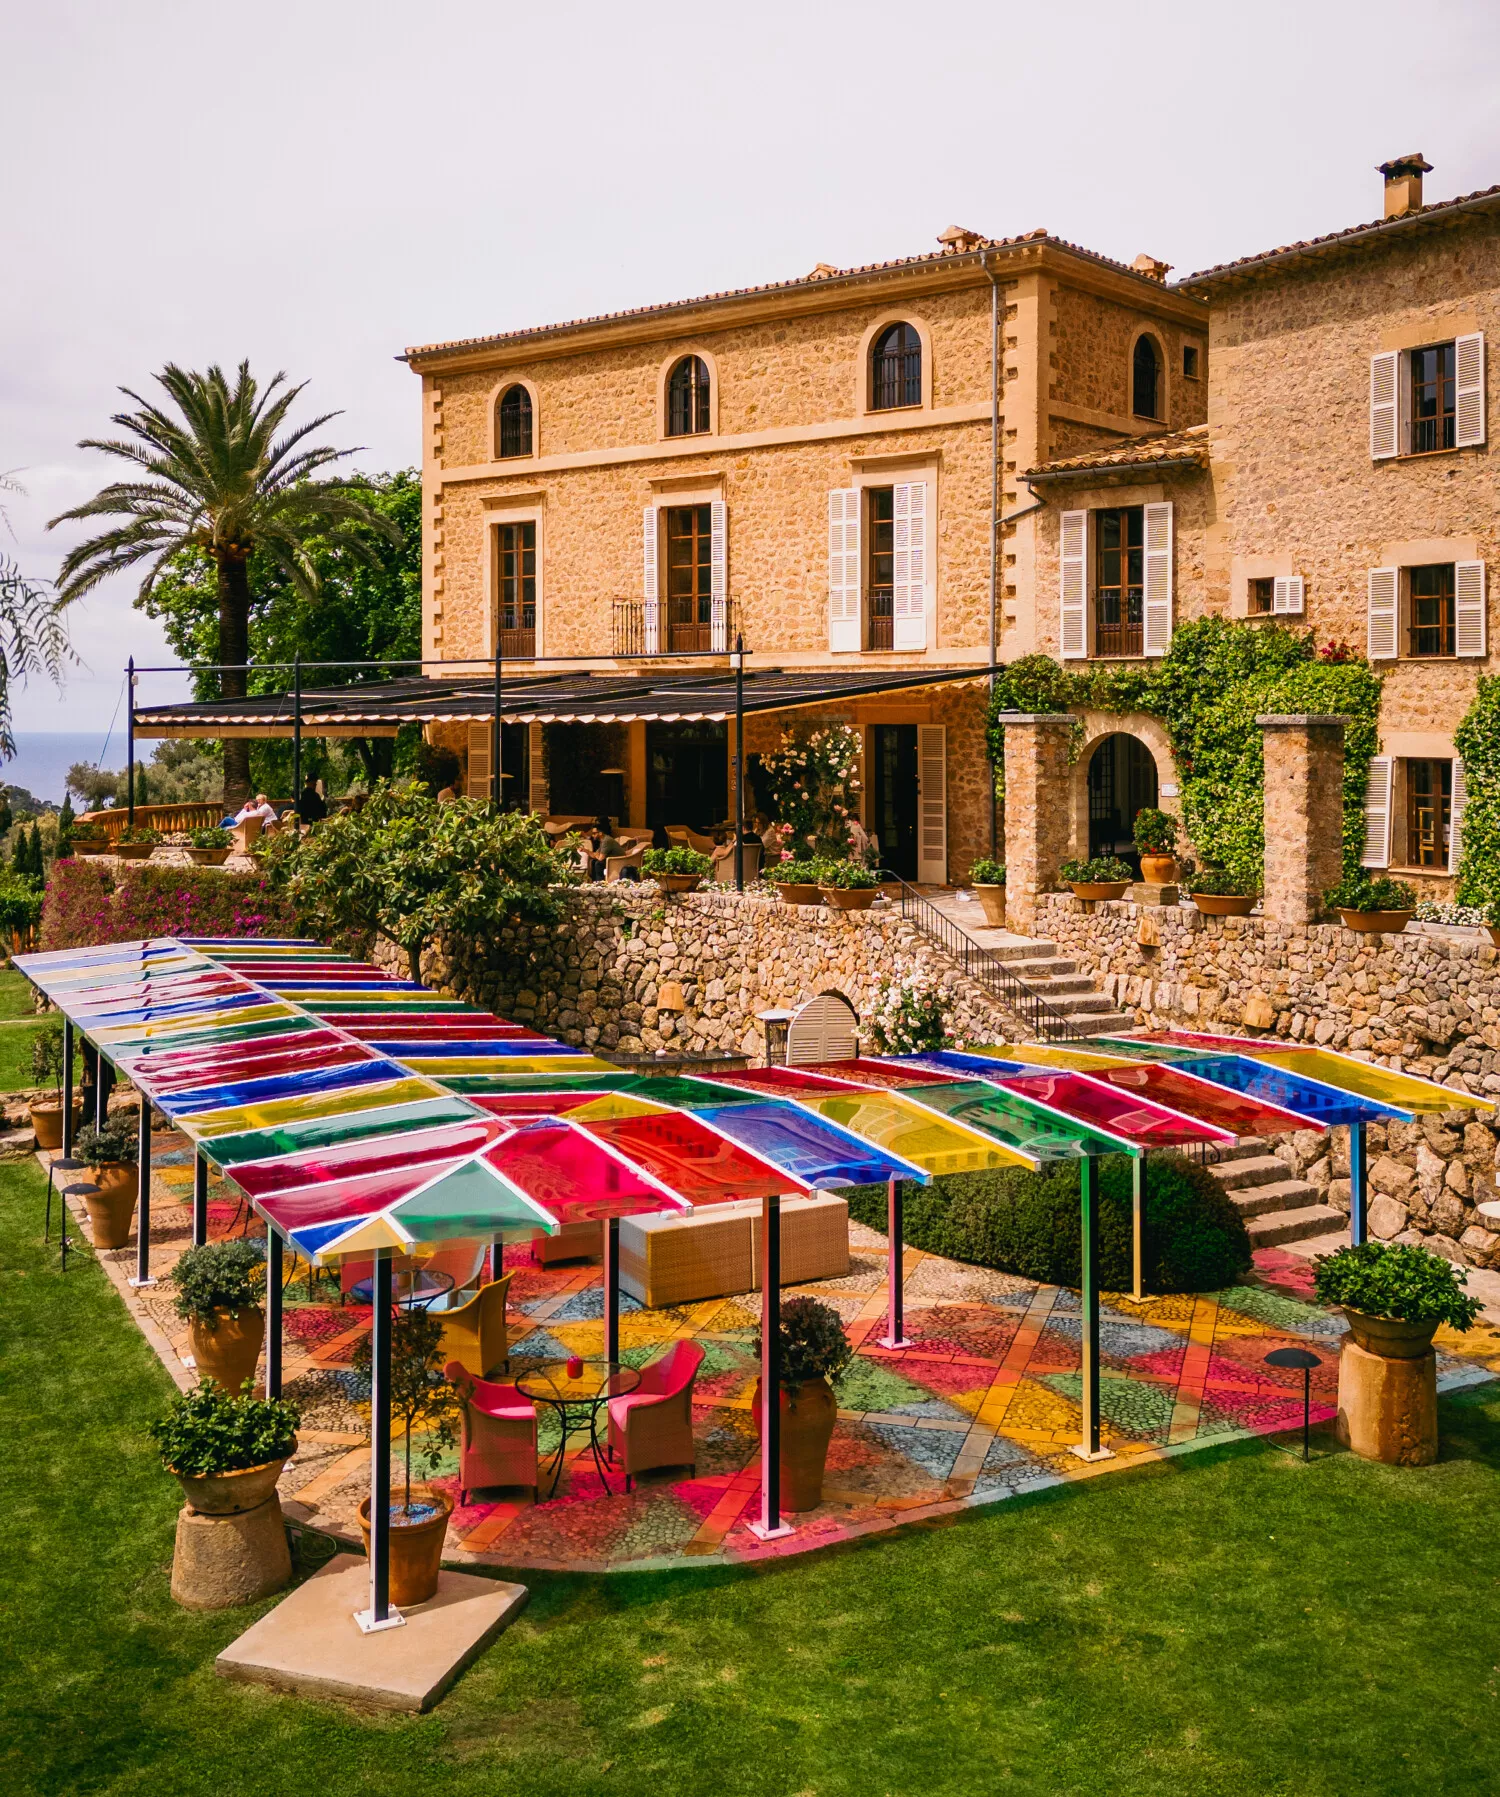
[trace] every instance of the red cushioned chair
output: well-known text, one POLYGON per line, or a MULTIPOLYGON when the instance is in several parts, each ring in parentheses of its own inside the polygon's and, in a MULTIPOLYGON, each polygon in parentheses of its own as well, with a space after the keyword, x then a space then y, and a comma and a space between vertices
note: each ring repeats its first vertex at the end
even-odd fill
POLYGON ((462 1402, 460 1465, 461 1502, 467 1504, 469 1491, 496 1486, 529 1486, 535 1494, 538 1478, 536 1406, 514 1386, 474 1377, 455 1359, 445 1367, 445 1376, 456 1389, 462 1402))
POLYGON ((633 1474, 662 1466, 697 1466, 692 1426, 692 1398, 696 1374, 704 1359, 704 1350, 693 1340, 679 1340, 642 1370, 640 1382, 634 1391, 608 1401, 610 1453, 623 1460, 628 1491, 633 1474))

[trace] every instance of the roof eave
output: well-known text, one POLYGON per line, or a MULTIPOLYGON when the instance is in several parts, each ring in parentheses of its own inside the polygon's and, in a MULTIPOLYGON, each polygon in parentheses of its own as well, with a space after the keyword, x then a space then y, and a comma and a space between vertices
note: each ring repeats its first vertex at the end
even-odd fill
POLYGON ((1096 479, 1113 475, 1129 476, 1144 472, 1195 472, 1208 469, 1208 456, 1204 455, 1191 457, 1171 456, 1131 463, 1106 463, 1076 468, 1048 469, 1044 466, 1027 471, 1023 479, 1032 484, 1083 479, 1096 479))

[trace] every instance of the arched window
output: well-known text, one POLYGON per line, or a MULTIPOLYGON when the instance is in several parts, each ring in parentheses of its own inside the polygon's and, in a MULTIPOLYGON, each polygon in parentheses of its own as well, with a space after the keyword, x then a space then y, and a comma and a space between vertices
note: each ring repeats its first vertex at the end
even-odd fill
POLYGON ((667 435, 674 436, 708 433, 710 426, 710 378, 706 364, 698 356, 687 356, 677 363, 671 373, 668 385, 668 414, 667 435))
POLYGON ((1135 344, 1132 361, 1132 409, 1134 414, 1151 419, 1160 418, 1160 360, 1154 340, 1150 336, 1142 335, 1135 344))
POLYGON ((505 390, 498 403, 498 458, 504 459, 531 455, 533 442, 533 412, 531 396, 526 387, 517 383, 505 390))
POLYGON ((890 409, 921 405, 922 398, 921 341, 915 328, 904 322, 891 325, 877 336, 872 347, 870 405, 871 410, 890 409))

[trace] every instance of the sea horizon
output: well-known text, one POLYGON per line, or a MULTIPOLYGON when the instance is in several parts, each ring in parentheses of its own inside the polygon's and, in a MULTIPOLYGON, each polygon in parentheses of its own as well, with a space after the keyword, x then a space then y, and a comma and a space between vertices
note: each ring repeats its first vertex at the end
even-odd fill
POLYGON ((14 731, 16 754, 0 763, 0 782, 28 790, 37 800, 62 806, 69 767, 83 760, 98 765, 103 758, 108 766, 124 768, 126 743, 122 732, 101 730, 96 732, 60 731, 14 731))

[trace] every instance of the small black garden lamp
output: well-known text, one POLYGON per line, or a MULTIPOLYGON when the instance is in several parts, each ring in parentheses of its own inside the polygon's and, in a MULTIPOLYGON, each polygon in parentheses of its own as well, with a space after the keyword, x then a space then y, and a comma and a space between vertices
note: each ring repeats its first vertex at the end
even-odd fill
POLYGON ((1302 1369, 1304 1377, 1304 1463, 1309 1460, 1310 1377, 1311 1369, 1323 1365, 1321 1357, 1307 1349, 1296 1347, 1288 1347, 1275 1350, 1265 1356, 1265 1364, 1279 1368, 1302 1369))

